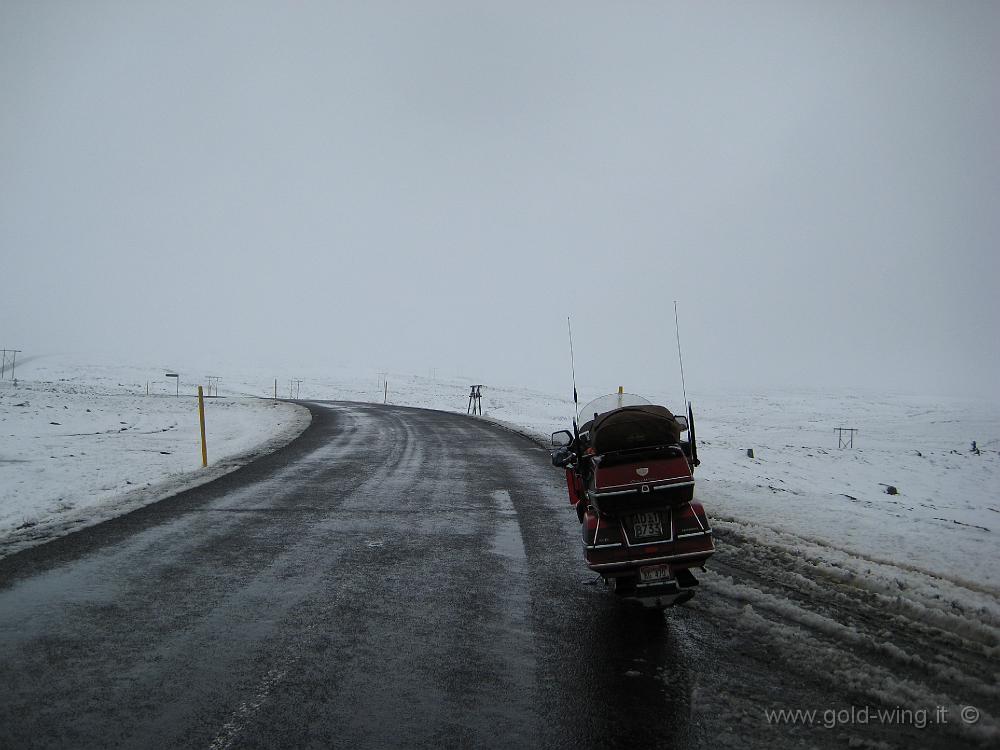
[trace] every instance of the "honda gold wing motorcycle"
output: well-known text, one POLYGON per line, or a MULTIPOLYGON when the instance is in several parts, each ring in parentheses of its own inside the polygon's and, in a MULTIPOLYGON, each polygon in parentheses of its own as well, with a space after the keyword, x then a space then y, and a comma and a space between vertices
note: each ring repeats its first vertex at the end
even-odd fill
POLYGON ((552 464, 565 469, 569 499, 580 519, 584 557, 589 568, 600 575, 618 597, 657 609, 682 603, 693 597, 698 583, 692 571, 703 567, 715 550, 712 532, 703 506, 694 500, 694 469, 699 465, 693 411, 689 403, 687 416, 676 416, 667 409, 634 394, 616 393, 592 401, 579 411, 581 424, 552 434, 552 464))

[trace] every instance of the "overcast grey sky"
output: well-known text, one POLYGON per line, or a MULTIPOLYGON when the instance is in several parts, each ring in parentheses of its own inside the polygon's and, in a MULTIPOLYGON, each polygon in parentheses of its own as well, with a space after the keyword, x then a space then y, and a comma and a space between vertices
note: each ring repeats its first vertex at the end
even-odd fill
POLYGON ((566 315, 572 315, 580 383, 638 390, 677 382, 672 302, 679 300, 689 390, 748 385, 761 388, 853 386, 877 390, 996 396, 1000 310, 1000 2, 545 3, 59 2, 0 0, 0 229, 2 345, 32 352, 102 350, 130 360, 247 362, 283 373, 308 364, 469 373, 477 379, 569 391, 566 315))

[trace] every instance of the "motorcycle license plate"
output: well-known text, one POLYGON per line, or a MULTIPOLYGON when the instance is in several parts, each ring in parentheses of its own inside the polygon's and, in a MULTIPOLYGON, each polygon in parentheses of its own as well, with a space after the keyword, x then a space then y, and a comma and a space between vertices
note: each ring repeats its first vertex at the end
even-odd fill
POLYGON ((640 581, 644 583, 647 582, 653 582, 667 580, 671 578, 670 570, 668 565, 657 565, 655 566, 649 566, 640 568, 640 581))
POLYGON ((661 517, 659 513, 653 512, 636 514, 632 518, 632 522, 635 539, 644 539, 654 537, 662 537, 663 533, 661 517))

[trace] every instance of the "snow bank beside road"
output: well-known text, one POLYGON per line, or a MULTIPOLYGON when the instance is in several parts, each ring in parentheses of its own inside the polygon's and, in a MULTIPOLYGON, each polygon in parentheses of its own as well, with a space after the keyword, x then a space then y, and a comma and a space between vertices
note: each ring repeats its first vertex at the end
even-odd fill
MULTIPOLYGON (((842 555, 852 556, 857 567, 893 563, 900 578, 928 574, 995 598, 1000 588, 997 536, 1000 532, 1000 408, 997 404, 876 394, 793 393, 693 394, 702 462, 697 492, 711 516, 766 545, 816 546, 836 566, 842 555), (838 450, 835 426, 859 428, 853 450, 838 450), (898 495, 886 495, 884 484, 897 486, 898 495), (978 442, 980 455, 969 452, 971 440, 978 442), (747 448, 755 448, 755 459, 746 457, 747 448)), ((163 368, 110 366, 85 368, 56 357, 38 357, 25 366, 23 376, 63 394, 35 398, 37 428, 27 446, 0 422, 0 493, 5 499, 16 478, 27 480, 17 488, 23 501, 13 515, 0 503, 0 532, 50 514, 76 512, 87 499, 27 490, 37 469, 45 468, 61 488, 75 488, 76 443, 67 442, 59 454, 45 441, 55 435, 100 431, 68 424, 48 425, 77 410, 90 420, 85 399, 100 396, 103 403, 125 405, 129 399, 149 413, 109 411, 99 430, 111 433, 90 440, 117 457, 93 472, 94 480, 82 493, 119 498, 138 484, 159 482, 141 473, 158 462, 158 477, 200 473, 193 385, 204 370, 181 371, 181 399, 168 398, 175 384, 162 378, 163 368), (111 451, 144 432, 165 431, 143 439, 166 442, 169 457, 142 443, 129 451, 111 451), (80 408, 62 409, 62 397, 79 399, 80 408), (146 378, 158 378, 150 387, 159 397, 144 397, 146 378), (29 451, 32 462, 22 463, 19 451, 29 451)), ((274 432, 296 432, 283 405, 242 399, 209 400, 209 460, 241 453, 274 432)), ((567 398, 521 388, 489 385, 482 391, 484 416, 545 440, 550 432, 570 427, 574 404, 567 398)), ((433 378, 389 372, 388 403, 464 413, 467 409, 470 377, 433 378)), ((316 371, 297 369, 301 398, 383 402, 384 378, 374 371, 339 369, 316 371)), ((223 393, 261 397, 273 394, 275 373, 224 367, 223 393)), ((31 399, 25 382, 14 397, 0 399, 0 417, 12 418, 14 403, 31 399)), ((646 393, 648 399, 679 408, 678 393, 646 393)), ((581 386, 581 402, 604 394, 581 386)), ((279 396, 287 396, 287 380, 279 379, 279 396)))
POLYGON ((147 395, 136 386, 118 384, 117 380, 84 376, 51 380, 23 380, 15 387, 8 380, 0 387, 0 557, 62 533, 86 526, 222 475, 258 456, 288 442, 310 423, 307 409, 292 404, 248 398, 206 398, 206 415, 209 468, 202 469, 197 399, 187 396, 147 395))

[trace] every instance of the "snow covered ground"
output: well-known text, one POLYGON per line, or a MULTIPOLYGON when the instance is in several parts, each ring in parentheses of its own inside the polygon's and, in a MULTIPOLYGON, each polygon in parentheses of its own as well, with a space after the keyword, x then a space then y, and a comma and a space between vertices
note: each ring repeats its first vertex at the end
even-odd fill
MULTIPOLYGON (((716 625, 738 648, 744 640, 775 645, 800 663, 829 674, 879 704, 924 708, 946 705, 954 716, 967 704, 983 709, 979 723, 954 725, 958 736, 989 744, 1000 737, 995 666, 1000 650, 1000 559, 997 537, 1000 515, 1000 405, 963 400, 852 393, 694 393, 701 461, 697 492, 718 532, 720 551, 702 579, 703 591, 688 607, 693 620, 677 619, 680 630, 716 625), (853 449, 838 449, 835 427, 858 428, 853 449)), ((174 383, 162 377, 170 367, 91 364, 64 357, 36 357, 19 366, 19 383, 0 382, 0 555, 171 494, 189 484, 206 481, 287 440, 308 424, 301 407, 272 400, 275 373, 224 367, 219 399, 207 401, 211 470, 201 470, 194 386, 209 369, 181 369, 181 397, 172 397, 174 383)), ((432 377, 345 369, 321 372, 296 371, 299 398, 370 401, 466 412, 469 377, 432 377)), ((483 415, 546 442, 550 432, 568 427, 574 411, 570 398, 489 383, 483 392, 483 415)), ((741 721, 761 708, 749 696, 729 693, 699 698, 709 714, 741 721)), ((651 400, 679 408, 678 393, 646 393, 651 400)), ((581 388, 581 402, 617 389, 617 382, 602 388, 581 388)), ((288 378, 278 378, 278 396, 289 396, 288 378)))
POLYGON ((47 364, 27 362, 17 370, 18 382, 0 381, 0 556, 113 516, 215 478, 289 441, 310 423, 307 409, 293 404, 241 397, 206 398, 206 416, 209 468, 202 468, 197 399, 190 395, 168 395, 165 382, 146 396, 147 369, 85 365, 50 357, 47 364))
MULTIPOLYGON (((946 579, 975 592, 1000 593, 997 535, 1000 518, 1000 404, 882 395, 813 393, 717 394, 689 393, 695 404, 702 463, 698 493, 716 524, 771 544, 810 545, 834 562, 845 556, 865 565, 887 562, 899 568, 946 579), (854 449, 838 449, 835 427, 857 427, 854 449), (886 494, 886 484, 898 488, 897 495, 886 494), (971 453, 971 440, 976 440, 981 453, 971 453)), ((170 397, 175 383, 163 377, 166 367, 94 365, 54 356, 29 359, 19 369, 20 382, 15 390, 7 380, 0 388, 0 534, 57 514, 113 503, 111 513, 124 507, 118 500, 135 489, 199 475, 197 413, 192 396, 201 371, 181 371, 181 398, 170 397), (144 396, 147 381, 153 395, 144 396)), ((245 398, 273 396, 274 373, 244 369, 225 375, 219 392, 228 398, 208 401, 209 449, 213 463, 253 453, 263 443, 284 438, 304 427, 290 405, 245 398)), ((431 377, 346 369, 320 372, 299 371, 299 398, 373 401, 466 412, 469 380, 464 377, 431 377)), ((574 410, 569 398, 519 388, 488 385, 483 392, 484 415, 547 441, 548 433, 568 427, 574 410)), ((650 399, 679 408, 680 394, 646 393, 650 399)), ((581 388, 581 403, 602 394, 600 389, 581 388)), ((287 377, 277 382, 279 398, 290 395, 287 377)))
POLYGON ((1000 408, 954 400, 946 402, 897 397, 784 396, 707 399, 702 407, 704 418, 700 421, 704 467, 701 491, 717 517, 769 540, 776 531, 792 531, 800 538, 864 556, 867 560, 900 562, 977 587, 998 591, 997 535, 1000 519, 1000 408), (835 426, 858 427, 854 449, 838 449, 835 426), (972 439, 978 441, 979 455, 970 452, 972 439), (887 494, 887 484, 899 489, 896 495, 887 494), (747 459, 746 448, 754 448, 755 459, 747 459))

